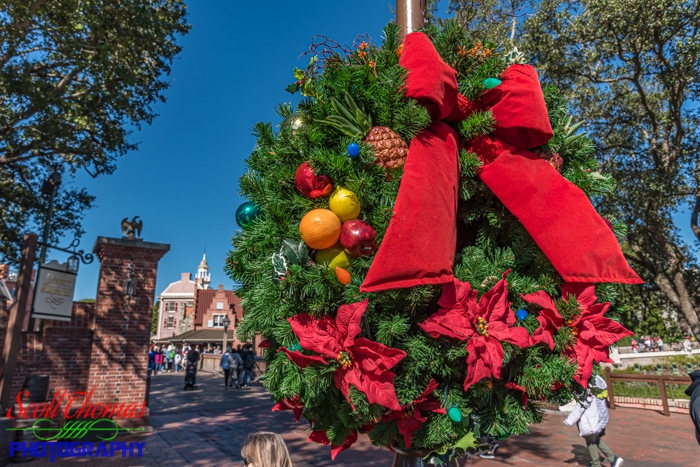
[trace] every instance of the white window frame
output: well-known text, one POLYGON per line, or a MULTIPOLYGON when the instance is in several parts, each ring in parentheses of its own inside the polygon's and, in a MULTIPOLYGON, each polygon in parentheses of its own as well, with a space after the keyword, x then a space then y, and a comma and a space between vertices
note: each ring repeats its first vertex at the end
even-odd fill
POLYGON ((216 307, 217 310, 223 310, 224 308, 224 303, 222 302, 217 302, 216 307))
POLYGON ((212 323, 212 327, 215 328, 223 328, 223 321, 225 316, 228 316, 225 314, 217 314, 213 315, 212 323), (217 325, 217 321, 219 321, 220 325, 217 325))
POLYGON ((172 316, 168 317, 167 318, 166 325, 166 329, 174 329, 175 327, 174 321, 174 317, 172 316))
POLYGON ((178 306, 178 302, 171 301, 167 301, 166 304, 166 311, 170 313, 174 313, 177 312, 178 306))

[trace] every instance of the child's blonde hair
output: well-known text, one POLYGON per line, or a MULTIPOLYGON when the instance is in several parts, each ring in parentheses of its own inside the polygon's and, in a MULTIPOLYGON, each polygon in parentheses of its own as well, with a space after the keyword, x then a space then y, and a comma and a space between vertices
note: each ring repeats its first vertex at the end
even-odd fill
POLYGON ((269 432, 258 432, 249 435, 241 451, 241 455, 257 467, 294 467, 285 443, 279 434, 269 432))

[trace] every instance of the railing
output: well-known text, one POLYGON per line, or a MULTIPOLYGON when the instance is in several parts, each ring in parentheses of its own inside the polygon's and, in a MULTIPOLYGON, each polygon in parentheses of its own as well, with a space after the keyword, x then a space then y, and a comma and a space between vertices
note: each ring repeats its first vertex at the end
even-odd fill
MULTIPOLYGON (((677 352, 683 352, 687 354, 684 349, 682 341, 677 343, 665 343, 663 346, 663 351, 666 352, 670 351, 677 352)), ((619 346, 618 350, 620 354, 633 354, 633 349, 631 345, 625 346, 619 346)), ((691 350, 695 350, 700 349, 700 342, 691 342, 691 350)), ((641 346, 639 346, 640 353, 653 353, 655 352, 645 347, 643 351, 641 346)))
POLYGON ((660 398, 662 402, 663 412, 664 416, 670 416, 670 411, 666 389, 666 384, 683 385, 689 385, 692 381, 690 377, 686 377, 671 375, 648 375, 617 373, 611 373, 609 366, 605 372, 610 409, 615 410, 614 381, 642 383, 657 383, 659 387, 660 398))

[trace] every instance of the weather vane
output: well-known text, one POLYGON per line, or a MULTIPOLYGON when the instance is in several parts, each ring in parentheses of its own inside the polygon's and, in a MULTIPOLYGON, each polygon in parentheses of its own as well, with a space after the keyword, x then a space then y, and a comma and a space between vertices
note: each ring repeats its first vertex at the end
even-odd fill
POLYGON ((139 218, 139 216, 135 216, 131 221, 127 221, 128 217, 125 217, 121 222, 121 226, 122 232, 124 236, 130 239, 135 239, 137 234, 140 238, 143 225, 143 221, 137 221, 139 218))

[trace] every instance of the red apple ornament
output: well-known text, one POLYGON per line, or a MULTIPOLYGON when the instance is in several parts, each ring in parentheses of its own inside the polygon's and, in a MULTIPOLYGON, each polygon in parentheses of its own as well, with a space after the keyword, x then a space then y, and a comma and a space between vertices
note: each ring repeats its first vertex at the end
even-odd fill
POLYGON ((333 188, 331 180, 329 177, 321 175, 317 176, 314 171, 308 164, 308 162, 303 162, 297 169, 295 173, 295 178, 294 182, 297 189, 304 197, 312 199, 322 198, 329 196, 333 188))
POLYGON ((376 232, 373 227, 363 221, 357 219, 353 219, 344 222, 342 226, 340 241, 342 246, 354 257, 367 256, 371 256, 376 249, 376 232))

